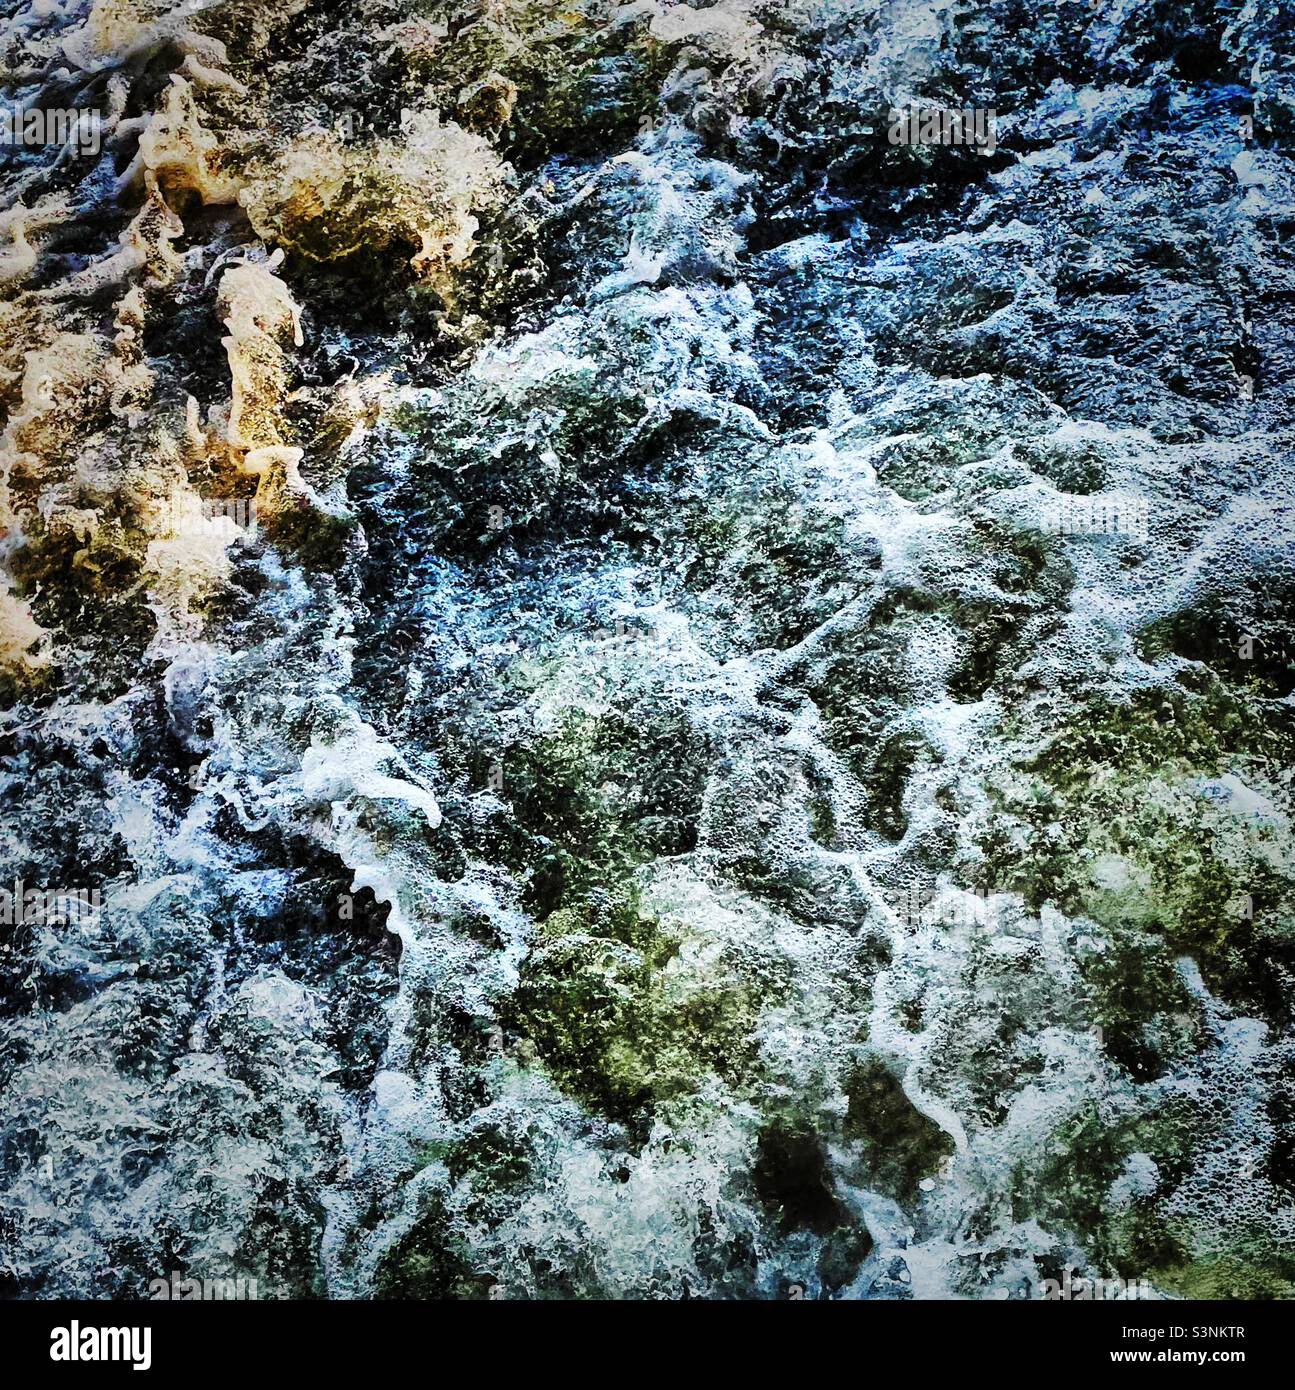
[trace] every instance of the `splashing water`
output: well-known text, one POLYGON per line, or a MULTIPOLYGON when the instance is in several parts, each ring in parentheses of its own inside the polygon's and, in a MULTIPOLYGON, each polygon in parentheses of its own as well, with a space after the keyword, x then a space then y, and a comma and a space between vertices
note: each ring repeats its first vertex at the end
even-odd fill
POLYGON ((1289 5, 1062 5, 1046 23, 1015 3, 866 2, 362 4, 73 0, 21 7, 2 22, 14 103, 94 112, 103 147, 9 144, 0 177, 3 824, 0 848, 0 1286, 21 1296, 142 1297, 159 1277, 250 1278, 266 1297, 1037 1298, 1073 1275, 1204 1297, 1287 1296, 1295 1279, 1292 1053, 1292 355, 1281 309, 1293 276, 1289 5), (992 111, 994 142, 887 138, 901 112, 992 111), (84 889, 96 912, 47 910, 84 889))

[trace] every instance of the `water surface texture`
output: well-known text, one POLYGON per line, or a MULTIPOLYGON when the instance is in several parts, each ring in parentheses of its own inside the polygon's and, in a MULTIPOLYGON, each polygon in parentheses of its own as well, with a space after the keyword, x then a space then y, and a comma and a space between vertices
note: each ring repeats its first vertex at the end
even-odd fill
POLYGON ((717 0, 349 0, 6 0, 0 7, 0 785, 0 1293, 22 1297, 149 1298, 159 1280, 239 1280, 259 1298, 1035 1299, 1111 1287, 1140 1296, 1280 1298, 1295 1294, 1295 864, 1293 860, 1295 301, 1295 10, 1289 0, 717 0))

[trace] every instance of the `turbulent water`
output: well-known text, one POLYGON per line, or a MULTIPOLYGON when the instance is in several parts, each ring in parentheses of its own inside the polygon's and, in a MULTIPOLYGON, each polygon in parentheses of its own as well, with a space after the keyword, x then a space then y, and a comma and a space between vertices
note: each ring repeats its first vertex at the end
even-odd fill
POLYGON ((7 139, 0 147, 0 693, 0 1097, 0 1286, 9 1296, 147 1298, 159 1279, 253 1280, 260 1298, 1044 1298, 1099 1277, 1146 1296, 1285 1297, 1295 1293, 1292 450, 1295 433, 1295 12, 1288 1, 639 0, 187 0, 6 0, 0 25, 7 139), (923 138, 920 120, 942 109, 981 113, 980 139, 923 138), (63 110, 78 124, 28 130, 23 113, 63 110))

